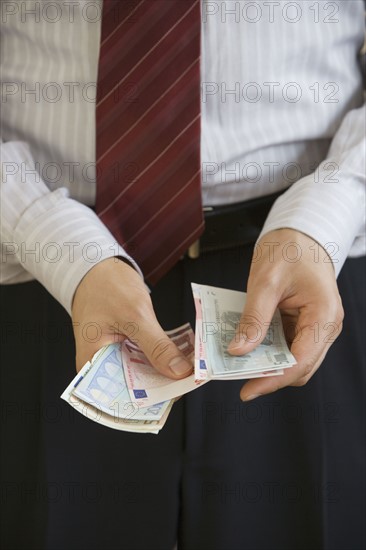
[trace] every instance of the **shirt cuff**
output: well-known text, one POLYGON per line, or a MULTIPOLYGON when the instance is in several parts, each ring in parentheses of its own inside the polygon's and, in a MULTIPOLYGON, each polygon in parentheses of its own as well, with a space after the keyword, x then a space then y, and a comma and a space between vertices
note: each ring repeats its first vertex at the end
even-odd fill
POLYGON ((112 235, 91 209, 74 200, 67 198, 67 189, 59 189, 41 197, 30 206, 24 213, 14 231, 15 254, 25 269, 31 273, 64 307, 70 314, 74 294, 81 280, 94 265, 108 258, 119 256, 127 259, 142 276, 141 270, 133 260, 116 241, 112 235))
POLYGON ((363 184, 360 177, 356 174, 338 172, 336 176, 337 180, 328 184, 330 176, 329 167, 326 162, 321 164, 317 171, 301 179, 280 196, 274 204, 266 220, 258 240, 271 231, 284 228, 290 228, 306 234, 319 244, 326 250, 332 261, 337 277, 347 257, 352 251, 353 245, 362 239, 362 231, 365 221, 365 193, 363 184))
POLYGON ((37 172, 28 144, 21 142, 9 142, 1 145, 1 208, 2 282, 8 284, 26 281, 35 278, 71 313, 71 305, 76 288, 82 279, 94 265, 108 258, 117 256, 126 258, 141 275, 141 271, 135 262, 116 241, 113 236, 92 210, 84 205, 68 197, 68 191, 64 188, 51 192, 37 172))

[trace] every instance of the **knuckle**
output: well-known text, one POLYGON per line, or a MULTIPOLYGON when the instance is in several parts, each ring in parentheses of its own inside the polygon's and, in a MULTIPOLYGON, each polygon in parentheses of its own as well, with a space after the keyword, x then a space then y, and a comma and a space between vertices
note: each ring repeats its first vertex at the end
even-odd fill
POLYGON ((277 270, 272 270, 268 271, 267 270, 265 282, 264 280, 266 291, 270 294, 276 295, 278 294, 281 283, 281 277, 280 270, 276 269, 277 270))
POLYGON ((342 332, 343 326, 344 315, 344 311, 340 298, 338 302, 332 307, 328 309, 328 321, 324 323, 324 329, 327 339, 329 338, 329 331, 332 331, 332 335, 333 337, 332 342, 342 332))
POLYGON ((261 314, 258 310, 252 309, 248 311, 245 311, 240 320, 240 324, 242 327, 253 326, 253 325, 258 326, 262 326, 264 322, 264 320, 261 314))
POLYGON ((324 318, 326 318, 330 321, 337 322, 343 321, 344 317, 344 311, 341 297, 340 297, 339 293, 334 294, 333 292, 329 291, 323 296, 319 302, 318 305, 319 312, 322 312, 324 318))
POLYGON ((300 387, 305 386, 312 376, 315 364, 313 361, 308 361, 302 366, 301 371, 300 373, 299 371, 299 376, 291 385, 296 387, 300 387))
POLYGON ((332 320, 335 324, 340 325, 342 325, 342 323, 344 319, 344 315, 345 315, 341 299, 339 295, 338 296, 337 300, 332 302, 328 302, 328 318, 332 320))
POLYGON ((173 346, 174 346, 172 342, 167 338, 162 338, 154 342, 154 343, 151 350, 151 356, 153 360, 154 361, 158 361, 165 357, 170 350, 172 350, 173 346))
POLYGON ((310 373, 305 373, 296 380, 292 385, 293 386, 298 387, 302 387, 306 385, 311 378, 312 376, 312 372, 308 372, 310 373))
POLYGON ((341 320, 336 322, 337 330, 337 338, 340 335, 343 329, 343 320, 341 320))
POLYGON ((314 365, 312 362, 306 362, 303 368, 303 376, 301 377, 306 377, 312 372, 314 365))
POLYGON ((133 302, 126 304, 124 308, 124 316, 130 321, 138 322, 147 318, 150 318, 153 312, 152 305, 145 300, 138 300, 133 302))
POLYGON ((336 323, 339 325, 340 329, 341 330, 343 326, 343 323, 345 315, 344 310, 342 305, 340 305, 337 311, 336 316, 336 323))
POLYGON ((138 304, 134 304, 124 309, 122 320, 121 318, 123 331, 128 336, 126 329, 129 332, 133 330, 134 334, 142 333, 146 331, 150 333, 150 329, 156 328, 159 324, 156 318, 153 308, 147 303, 140 303, 138 304))
POLYGON ((242 316, 240 320, 240 326, 243 327, 254 325, 260 325, 261 323, 259 319, 256 316, 248 314, 246 314, 242 316))
POLYGON ((295 382, 291 385, 297 387, 302 387, 306 385, 309 379, 309 378, 305 376, 295 381, 295 382))

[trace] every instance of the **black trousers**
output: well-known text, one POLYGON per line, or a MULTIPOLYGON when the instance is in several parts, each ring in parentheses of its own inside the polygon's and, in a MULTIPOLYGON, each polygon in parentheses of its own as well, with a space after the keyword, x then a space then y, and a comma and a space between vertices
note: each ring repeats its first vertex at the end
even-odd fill
MULTIPOLYGON (((365 259, 347 260, 338 280, 346 314, 343 333, 332 347, 319 371, 304 388, 289 388, 246 404, 239 401, 240 382, 212 382, 176 402, 165 427, 159 435, 128 434, 107 429, 83 418, 58 397, 74 375, 74 350, 70 319, 58 303, 36 282, 1 288, 2 345, 1 404, 2 435, 1 466, 2 549, 7 550, 33 549, 62 550, 172 550, 177 540, 179 550, 360 550, 365 547, 365 369, 364 342, 366 310, 365 289, 365 259)), ((195 318, 189 282, 193 281, 245 291, 252 250, 247 248, 207 254, 197 260, 182 260, 153 291, 152 297, 159 320, 166 329, 195 318)))

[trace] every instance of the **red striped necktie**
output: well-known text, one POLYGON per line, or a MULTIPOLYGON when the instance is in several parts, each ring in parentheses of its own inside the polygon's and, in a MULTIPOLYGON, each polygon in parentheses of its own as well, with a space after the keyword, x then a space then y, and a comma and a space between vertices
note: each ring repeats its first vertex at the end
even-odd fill
POLYGON ((97 109, 97 190, 96 211, 118 241, 139 264, 147 280, 153 284, 172 267, 203 230, 200 166, 200 0, 104 0, 98 82, 97 109))

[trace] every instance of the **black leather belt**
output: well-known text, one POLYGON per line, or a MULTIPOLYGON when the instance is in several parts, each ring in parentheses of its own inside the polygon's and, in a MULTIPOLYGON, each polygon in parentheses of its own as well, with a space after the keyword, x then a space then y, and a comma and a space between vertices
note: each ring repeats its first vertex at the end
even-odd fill
POLYGON ((267 216, 275 200, 285 191, 281 191, 273 194, 243 202, 228 205, 208 207, 204 208, 205 225, 205 229, 200 239, 191 245, 186 254, 192 259, 198 258, 201 253, 233 248, 254 243, 260 234, 267 216))

